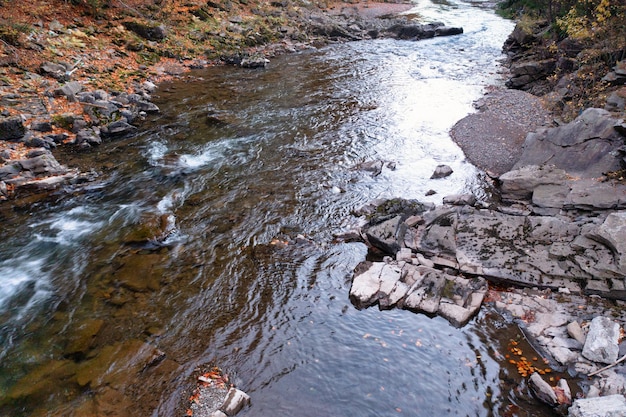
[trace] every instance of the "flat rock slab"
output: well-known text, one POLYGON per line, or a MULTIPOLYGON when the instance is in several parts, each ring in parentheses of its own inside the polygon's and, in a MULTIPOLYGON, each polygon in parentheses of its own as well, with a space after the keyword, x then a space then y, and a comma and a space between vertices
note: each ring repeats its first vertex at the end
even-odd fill
POLYGON ((621 158, 616 156, 624 143, 624 139, 615 128, 619 121, 613 118, 609 112, 603 109, 589 108, 572 122, 555 128, 542 129, 528 135, 525 140, 522 154, 513 169, 531 165, 538 165, 549 164, 565 170, 570 174, 584 178, 600 177, 607 172, 621 169, 621 158))
POLYGON ((468 322, 479 309, 487 289, 487 281, 481 277, 467 278, 449 275, 439 270, 421 265, 413 258, 414 264, 403 261, 373 262, 364 262, 357 266, 357 273, 354 277, 350 292, 350 299, 357 308, 366 308, 376 304, 382 309, 388 309, 396 307, 433 315, 437 314, 445 318, 455 326, 462 326, 468 322))
POLYGON ((575 401, 569 410, 568 417, 621 417, 626 416, 626 400, 623 395, 610 395, 612 396, 579 399, 575 401))
MULTIPOLYGON (((419 264, 443 268, 451 268, 469 276, 481 276, 494 281, 531 287, 558 289, 563 288, 577 292, 583 291, 616 299, 626 299, 626 254, 626 245, 626 210, 572 218, 563 215, 525 216, 466 206, 438 207, 421 213, 421 221, 411 227, 399 217, 395 217, 382 224, 364 228, 369 242, 382 251, 406 261, 419 256, 424 260, 419 264)), ((374 297, 378 289, 374 283, 370 296, 374 297)))

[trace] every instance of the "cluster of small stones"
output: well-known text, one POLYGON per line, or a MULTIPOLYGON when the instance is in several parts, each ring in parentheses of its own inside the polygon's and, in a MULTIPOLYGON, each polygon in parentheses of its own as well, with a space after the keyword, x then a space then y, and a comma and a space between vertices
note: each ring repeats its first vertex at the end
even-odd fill
MULTIPOLYGON (((64 96, 68 101, 79 103, 83 109, 83 114, 69 114, 51 115, 43 105, 26 105, 22 116, 9 116, 8 113, 0 114, 0 139, 3 143, 4 150, 0 155, 0 200, 7 200, 20 191, 33 192, 48 191, 67 183, 79 183, 89 179, 89 174, 81 175, 74 169, 69 169, 57 161, 51 151, 60 145, 74 146, 79 149, 85 149, 100 145, 104 141, 134 134, 138 128, 132 124, 142 119, 149 113, 157 113, 160 109, 150 101, 150 95, 157 86, 149 82, 137 87, 137 92, 130 94, 125 92, 110 94, 102 90, 83 91, 83 84, 77 81, 67 81, 57 88, 49 90, 49 95, 53 97, 64 96), (23 157, 18 159, 12 157, 21 145, 28 149, 23 157), (66 133, 53 133, 54 126, 66 129, 74 135, 66 133), (33 120, 27 125, 23 125, 26 119, 33 120)), ((42 66, 41 72, 51 77, 64 77, 68 72, 65 66, 59 64, 47 63, 42 66)), ((12 105, 11 101, 20 101, 19 95, 4 95, 3 102, 8 105, 12 105)), ((41 77, 34 73, 32 77, 41 77)))

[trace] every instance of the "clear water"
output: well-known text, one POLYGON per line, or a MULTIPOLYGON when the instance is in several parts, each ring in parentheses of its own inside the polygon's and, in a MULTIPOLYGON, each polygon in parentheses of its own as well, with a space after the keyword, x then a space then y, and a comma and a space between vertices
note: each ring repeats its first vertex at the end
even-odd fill
POLYGON ((487 85, 501 82, 497 76, 501 45, 514 25, 486 10, 455 1, 446 4, 421 1, 414 11, 423 16, 465 28, 464 35, 418 42, 379 40, 333 45, 323 49, 275 58, 265 71, 215 67, 195 73, 193 79, 162 85, 155 96, 163 113, 146 122, 138 137, 105 145, 86 156, 64 155, 70 163, 92 166, 102 173, 100 180, 85 188, 69 189, 29 208, 1 209, 0 218, 4 225, 0 247, 0 411, 1 415, 95 415, 108 407, 119 415, 180 415, 195 368, 213 362, 232 372, 235 382, 252 396, 252 406, 241 414, 247 416, 444 416, 539 415, 546 411, 520 391, 500 352, 516 331, 487 310, 461 330, 443 320, 402 311, 357 310, 347 301, 352 269, 367 255, 364 244, 335 242, 334 236, 358 222, 351 212, 374 198, 403 197, 439 203, 444 195, 469 191, 488 199, 490 191, 482 173, 469 163, 447 133, 453 124, 470 112, 487 85), (159 349, 167 358, 158 365, 136 368, 141 354, 130 341, 159 349), (358 166, 375 159, 396 164, 373 177, 358 166), (80 352, 68 348, 91 325, 97 329, 80 352), (445 162, 455 170, 447 179, 429 180, 435 167, 445 162), (211 109, 224 113, 230 124, 219 127, 206 120, 211 109), (79 382, 86 368, 96 373, 90 385, 79 382))

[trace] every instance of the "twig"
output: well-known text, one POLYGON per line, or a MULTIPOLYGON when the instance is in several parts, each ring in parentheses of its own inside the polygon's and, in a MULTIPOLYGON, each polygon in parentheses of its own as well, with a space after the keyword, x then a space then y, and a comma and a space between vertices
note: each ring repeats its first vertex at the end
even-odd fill
POLYGON ((624 355, 615 362, 600 369, 589 374, 588 375, 589 377, 594 376, 617 365, 625 360, 626 360, 626 355, 624 355))

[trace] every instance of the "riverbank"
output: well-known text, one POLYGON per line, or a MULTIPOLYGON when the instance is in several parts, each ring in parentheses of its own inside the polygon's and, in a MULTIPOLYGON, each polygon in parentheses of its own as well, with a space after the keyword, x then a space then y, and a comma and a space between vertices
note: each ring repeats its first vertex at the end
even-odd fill
MULTIPOLYGON (((525 56, 513 55, 508 64, 512 69, 507 85, 525 90, 544 88, 541 98, 520 90, 492 89, 474 105, 478 111, 462 119, 451 129, 451 136, 464 151, 468 159, 488 173, 498 189, 498 201, 480 201, 473 195, 445 196, 440 207, 399 201, 365 207, 362 212, 368 223, 357 233, 379 254, 392 255, 381 262, 364 262, 356 269, 350 295, 355 306, 362 308, 377 304, 382 310, 395 307, 443 317, 456 326, 465 325, 478 311, 483 303, 518 324, 543 362, 526 358, 530 355, 513 346, 510 361, 538 398, 554 407, 557 413, 579 416, 626 412, 626 381, 623 377, 623 334, 626 323, 622 313, 626 296, 623 283, 626 278, 623 226, 626 197, 624 147, 626 137, 623 102, 616 99, 624 88, 623 61, 615 62, 605 72, 593 75, 604 82, 605 102, 591 92, 589 100, 604 107, 580 109, 579 115, 567 123, 574 105, 570 89, 577 87, 564 83, 579 74, 561 72, 554 92, 548 88, 550 82, 538 76, 521 84, 520 69, 540 65, 532 60, 534 49, 524 44, 525 56), (570 101, 567 105, 555 110, 555 99, 570 101), (570 377, 581 399, 572 398, 570 377), (551 372, 562 372, 558 385, 551 372)), ((511 47, 520 36, 519 24, 507 43, 511 47)))
POLYGON ((151 96, 158 83, 187 76, 190 70, 215 65, 234 65, 251 68, 265 67, 273 56, 314 47, 328 43, 385 37, 416 40, 462 33, 462 28, 448 28, 438 23, 423 24, 398 14, 411 8, 409 3, 312 3, 302 6, 290 1, 266 3, 246 2, 224 4, 171 2, 166 6, 156 7, 145 1, 111 2, 96 8, 90 3, 58 1, 53 3, 31 2, 16 7, 0 6, 0 165, 0 200, 14 200, 39 194, 43 196, 60 187, 89 181, 99 174, 93 170, 87 174, 56 160, 54 150, 60 146, 78 153, 99 146, 102 142, 132 135, 148 114, 160 111, 151 101, 151 96))

